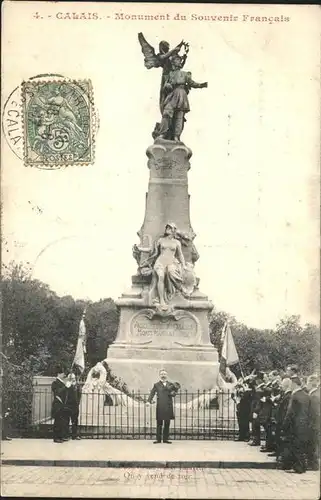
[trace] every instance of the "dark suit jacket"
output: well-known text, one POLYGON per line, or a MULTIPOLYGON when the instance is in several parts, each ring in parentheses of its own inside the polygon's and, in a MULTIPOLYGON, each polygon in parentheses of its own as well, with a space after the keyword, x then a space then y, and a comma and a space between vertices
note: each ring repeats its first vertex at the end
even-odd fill
POLYGON ((283 424, 286 414, 289 402, 291 395, 291 390, 286 392, 285 392, 279 403, 276 414, 276 420, 277 426, 281 428, 283 424))
POLYGON ((263 391, 260 387, 259 389, 255 388, 253 392, 251 408, 251 417, 255 412, 258 416, 260 414, 261 406, 262 406, 261 399, 263 396, 263 391))
POLYGON ((52 404, 52 417, 55 418, 65 407, 65 406, 67 399, 67 392, 68 390, 64 383, 62 382, 58 379, 57 379, 55 380, 54 380, 51 387, 52 389, 53 396, 54 396, 52 404))
POLYGON ((282 427, 287 436, 291 436, 295 439, 298 439, 304 441, 308 440, 309 419, 310 413, 310 398, 308 394, 301 389, 296 392, 291 394, 287 410, 282 427))
POLYGON ((244 391, 240 396, 240 400, 238 410, 242 416, 242 417, 246 418, 250 418, 251 411, 252 397, 251 391, 244 391))
POLYGON ((265 389, 264 391, 263 389, 263 394, 260 401, 259 420, 261 424, 266 424, 270 421, 272 412, 272 406, 273 406, 271 398, 271 391, 267 389, 265 389), (265 401, 262 401, 263 398, 265 398, 265 401))
POLYGON ((66 405, 68 409, 72 413, 76 413, 79 409, 80 400, 81 396, 81 390, 80 386, 78 384, 74 385, 73 385, 67 389, 67 392, 66 405))
POLYGON ((175 394, 175 392, 173 384, 167 381, 166 386, 165 387, 161 381, 155 383, 150 393, 148 400, 150 404, 156 394, 157 395, 156 418, 158 420, 170 420, 174 419, 173 404, 173 399, 172 399, 175 394))
POLYGON ((311 429, 314 434, 319 435, 320 433, 320 386, 312 391, 311 392, 309 396, 310 400, 310 425, 311 429))

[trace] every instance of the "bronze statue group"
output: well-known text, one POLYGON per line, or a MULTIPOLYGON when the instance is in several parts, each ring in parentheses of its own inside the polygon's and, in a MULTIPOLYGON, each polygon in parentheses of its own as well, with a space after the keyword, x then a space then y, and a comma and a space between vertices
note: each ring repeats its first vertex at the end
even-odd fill
POLYGON ((239 441, 248 441, 249 446, 260 447, 263 434, 265 444, 259 449, 263 453, 269 453, 269 456, 275 457, 277 462, 277 468, 285 470, 291 470, 297 473, 303 473, 307 470, 318 470, 319 466, 320 424, 320 379, 318 375, 311 375, 305 378, 299 375, 297 366, 291 365, 282 373, 274 370, 269 373, 255 372, 248 376, 239 379, 232 396, 235 401, 239 428, 239 441))
POLYGON ((183 70, 189 50, 189 43, 182 41, 175 47, 171 50, 169 43, 164 40, 159 43, 159 49, 157 54, 155 50, 147 41, 142 33, 138 33, 138 38, 144 58, 144 64, 147 69, 156 68, 162 68, 162 74, 160 90, 159 105, 161 116, 161 121, 157 123, 152 134, 154 139, 162 139, 180 142, 182 133, 186 119, 185 116, 190 110, 188 95, 192 88, 197 89, 207 88, 208 82, 198 83, 193 80, 191 72, 183 70), (183 50, 183 54, 179 53, 183 50))

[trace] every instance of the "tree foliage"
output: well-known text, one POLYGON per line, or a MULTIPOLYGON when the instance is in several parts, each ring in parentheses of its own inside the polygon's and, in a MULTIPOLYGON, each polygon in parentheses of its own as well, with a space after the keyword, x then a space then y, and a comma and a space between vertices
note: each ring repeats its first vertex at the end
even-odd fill
POLYGON ((319 370, 320 362, 320 331, 318 327, 308 323, 302 326, 300 323, 300 316, 292 316, 286 317, 279 322, 275 329, 261 329, 249 328, 241 323, 237 322, 235 318, 221 311, 214 311, 211 316, 210 327, 210 332, 211 340, 214 345, 220 352, 221 348, 220 338, 225 321, 228 320, 230 325, 235 343, 239 356, 242 368, 244 373, 250 373, 254 368, 262 370, 282 369, 291 364, 297 364, 303 374, 308 374, 319 370))
POLYGON ((9 361, 15 365, 20 366, 27 361, 30 374, 55 375, 57 364, 63 364, 67 369, 71 367, 75 353, 78 335, 79 323, 85 307, 87 311, 85 320, 87 332, 87 362, 90 367, 98 361, 105 358, 108 345, 115 340, 118 324, 118 312, 114 301, 110 298, 87 304, 84 300, 75 300, 70 296, 60 297, 45 284, 32 278, 28 269, 19 264, 12 263, 5 271, 2 281, 2 329, 3 333, 2 346, 3 352, 9 361))
POLYGON ((88 328, 88 340, 87 344, 88 354, 88 362, 90 366, 92 366, 106 357, 108 347, 116 339, 119 317, 119 312, 114 302, 110 297, 91 304, 87 311, 86 315, 88 328))
MULTIPOLYGON (((20 372, 24 374, 19 384, 24 382, 28 388, 33 374, 56 375, 56 365, 63 363, 67 368, 71 366, 76 348, 79 324, 83 311, 86 305, 87 353, 87 370, 106 357, 108 346, 116 339, 119 317, 119 313, 114 301, 110 297, 90 303, 67 296, 60 297, 45 284, 32 278, 28 269, 20 264, 12 263, 4 270, 2 281, 2 349, 7 361, 2 372, 9 373, 11 366, 21 367, 20 372)), ((292 316, 282 319, 274 330, 249 328, 224 311, 214 310, 210 320, 210 338, 216 349, 221 350, 221 334, 224 323, 228 319, 239 354, 243 370, 246 374, 254 368, 266 369, 281 368, 291 363, 297 363, 305 374, 311 372, 319 368, 320 335, 319 328, 311 324, 301 325, 299 316, 292 316)), ((16 371, 14 376, 8 376, 5 383, 10 386, 17 384, 18 376, 16 371)))

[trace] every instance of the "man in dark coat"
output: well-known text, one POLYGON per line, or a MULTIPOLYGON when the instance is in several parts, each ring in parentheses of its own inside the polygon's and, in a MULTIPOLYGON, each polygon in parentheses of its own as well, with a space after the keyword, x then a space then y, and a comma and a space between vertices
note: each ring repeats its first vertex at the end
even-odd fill
POLYGON ((283 431, 286 437, 287 443, 287 456, 284 456, 283 467, 285 469, 292 469, 298 473, 302 473, 306 472, 306 458, 309 433, 310 397, 304 390, 302 390, 300 378, 295 375, 291 378, 292 382, 292 391, 283 425, 283 431))
POLYGON ((236 394, 233 393, 231 397, 235 401, 236 405, 236 413, 238 422, 239 432, 238 441, 248 441, 250 434, 249 425, 251 414, 251 405, 252 391, 250 387, 241 379, 240 379, 236 387, 236 394))
POLYGON ((269 452, 273 451, 272 442, 271 444, 272 438, 272 427, 271 423, 272 411, 273 404, 271 399, 272 391, 272 382, 268 381, 262 388, 262 396, 260 400, 261 405, 260 410, 259 418, 260 426, 262 425, 265 431, 265 435, 266 437, 265 442, 265 446, 262 446, 260 450, 262 452, 269 452))
POLYGON ((64 368, 60 367, 56 370, 58 371, 57 377, 53 382, 51 387, 53 395, 52 410, 52 418, 54 419, 53 428, 53 441, 56 443, 61 443, 68 440, 67 433, 68 435, 68 422, 69 424, 68 414, 66 410, 67 393, 68 389, 68 384, 65 379, 66 376, 64 368))
POLYGON ((276 451, 277 446, 276 442, 277 432, 276 434, 277 420, 277 415, 282 393, 281 390, 281 380, 277 377, 272 381, 271 386, 272 391, 271 394, 271 401, 272 405, 270 426, 268 428, 267 438, 266 445, 267 448, 271 449, 272 453, 267 456, 277 456, 276 451))
POLYGON ((154 384, 149 396, 147 403, 148 405, 152 402, 155 395, 157 395, 156 417, 157 423, 157 434, 155 444, 161 443, 162 438, 163 436, 163 443, 170 444, 169 437, 170 420, 174 420, 173 402, 173 398, 176 394, 179 388, 179 384, 174 384, 168 381, 168 376, 166 370, 159 371, 160 379, 161 380, 154 384), (164 423, 164 429, 162 428, 164 423))
POLYGON ((73 373, 69 373, 68 379, 71 384, 67 391, 67 395, 66 406, 68 414, 68 428, 69 426, 69 420, 71 420, 72 438, 73 440, 77 440, 81 439, 78 433, 78 427, 79 409, 81 394, 81 390, 80 386, 77 382, 76 375, 73 373))
POLYGON ((260 436, 261 432, 261 428, 260 415, 262 404, 261 399, 263 396, 263 392, 264 384, 261 378, 256 378, 256 385, 254 385, 254 389, 253 393, 251 409, 252 431, 252 441, 248 444, 251 446, 260 446, 261 442, 260 436))
POLYGON ((319 470, 319 462, 318 458, 320 450, 320 389, 319 378, 315 375, 311 375, 307 381, 307 388, 309 389, 310 407, 309 432, 309 437, 307 451, 307 464, 309 469, 315 470, 319 470))
POLYGON ((292 383, 290 378, 287 377, 282 380, 281 385, 281 396, 277 407, 276 414, 276 427, 275 436, 276 446, 276 450, 275 454, 279 462, 283 452, 284 444, 282 438, 282 432, 283 424, 287 410, 289 402, 292 392, 292 383))

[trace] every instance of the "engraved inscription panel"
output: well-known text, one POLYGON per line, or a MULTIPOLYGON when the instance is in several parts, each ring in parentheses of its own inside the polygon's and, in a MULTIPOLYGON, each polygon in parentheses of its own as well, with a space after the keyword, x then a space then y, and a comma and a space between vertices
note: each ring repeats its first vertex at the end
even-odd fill
POLYGON ((177 320, 171 317, 167 317, 163 318, 157 317, 150 319, 143 313, 138 313, 132 320, 130 330, 131 340, 135 343, 152 343, 158 345, 167 345, 177 342, 183 345, 192 345, 198 343, 198 325, 196 321, 193 317, 186 314, 178 319, 177 320))
POLYGON ((184 173, 186 176, 186 169, 182 163, 178 161, 173 158, 165 156, 161 158, 156 158, 151 161, 151 164, 154 168, 153 177, 160 178, 184 178, 184 173))

